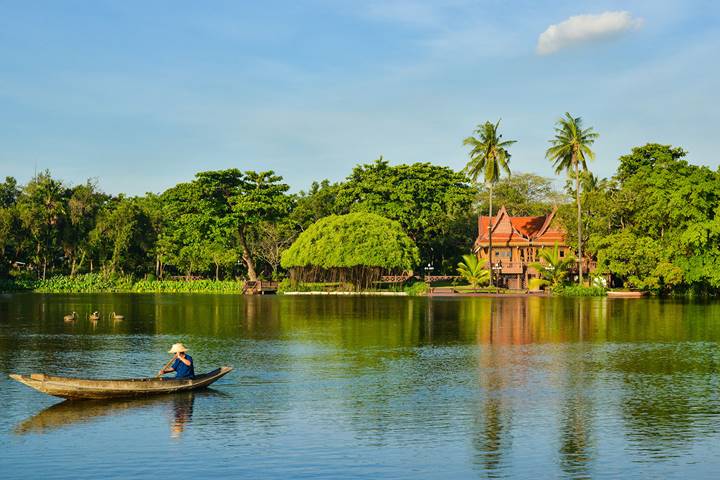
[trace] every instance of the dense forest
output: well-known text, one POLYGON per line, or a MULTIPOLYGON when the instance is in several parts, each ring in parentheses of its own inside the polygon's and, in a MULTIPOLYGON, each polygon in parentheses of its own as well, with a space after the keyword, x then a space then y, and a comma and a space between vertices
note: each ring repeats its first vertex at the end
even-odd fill
MULTIPOLYGON (((57 275, 74 275, 91 272, 149 278, 192 276, 219 279, 284 277, 281 256, 301 233, 326 216, 360 212, 376 214, 398 222, 419 250, 418 273, 430 264, 436 273, 453 273, 463 254, 468 253, 477 233, 477 214, 488 211, 490 196, 486 184, 475 184, 465 173, 427 163, 393 166, 381 158, 372 163, 356 166, 345 180, 333 184, 326 180, 312 184, 308 190, 294 194, 276 173, 230 170, 199 172, 192 181, 176 185, 162 193, 133 197, 103 193, 93 180, 72 186, 44 171, 22 186, 9 176, 0 186, 0 276, 15 278, 44 278, 57 275)), ((616 174, 601 180, 587 170, 580 171, 579 184, 571 174, 562 193, 556 190, 552 179, 524 172, 506 176, 492 184, 493 212, 504 204, 513 215, 541 215, 558 205, 560 219, 568 231, 569 243, 576 248, 580 230, 584 256, 597 260, 597 274, 611 274, 618 285, 660 291, 716 293, 720 288, 720 172, 686 162, 683 148, 648 143, 621 157, 616 174), (582 229, 577 229, 576 196, 582 207, 582 229)))

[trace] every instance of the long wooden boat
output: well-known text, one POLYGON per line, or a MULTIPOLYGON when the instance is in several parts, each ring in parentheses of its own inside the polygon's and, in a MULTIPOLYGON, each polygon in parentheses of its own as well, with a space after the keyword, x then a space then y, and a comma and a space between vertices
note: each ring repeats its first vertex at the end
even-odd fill
POLYGON ((609 290, 611 291, 607 291, 607 296, 610 298, 641 298, 647 296, 649 292, 643 291, 615 291, 609 290))
POLYGON ((87 379, 52 376, 44 374, 36 374, 26 375, 10 374, 11 378, 43 393, 67 399, 99 399, 144 396, 201 389, 210 385, 231 371, 232 367, 225 366, 207 373, 196 376, 191 379, 171 379, 148 378, 130 379, 87 379))

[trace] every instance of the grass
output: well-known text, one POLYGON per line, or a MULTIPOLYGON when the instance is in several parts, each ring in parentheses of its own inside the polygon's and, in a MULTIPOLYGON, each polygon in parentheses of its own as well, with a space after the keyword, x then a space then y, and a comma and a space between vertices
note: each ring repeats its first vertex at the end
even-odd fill
POLYGON ((236 281, 194 280, 190 281, 135 279, 131 276, 109 275, 103 275, 94 273, 71 277, 67 276, 56 276, 43 280, 0 280, 0 291, 32 291, 42 293, 180 293, 241 293, 244 282, 236 281))

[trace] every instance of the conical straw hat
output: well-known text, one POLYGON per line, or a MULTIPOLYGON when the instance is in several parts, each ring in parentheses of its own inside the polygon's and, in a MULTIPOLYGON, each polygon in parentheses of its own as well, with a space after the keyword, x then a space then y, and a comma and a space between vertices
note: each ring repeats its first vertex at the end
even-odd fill
POLYGON ((175 353, 182 352, 186 352, 188 349, 181 343, 174 343, 168 353, 174 354, 175 353))

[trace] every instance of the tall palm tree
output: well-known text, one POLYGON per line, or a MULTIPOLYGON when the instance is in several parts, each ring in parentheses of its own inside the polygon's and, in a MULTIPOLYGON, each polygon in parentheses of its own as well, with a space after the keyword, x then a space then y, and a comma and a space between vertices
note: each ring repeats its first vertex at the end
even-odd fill
MULTIPOLYGON (((502 140, 502 135, 498 133, 499 119, 495 125, 488 121, 478 126, 475 132, 478 136, 477 138, 472 136, 466 138, 462 143, 472 148, 469 153, 470 160, 465 168, 465 172, 476 185, 481 176, 489 190, 489 224, 488 228, 490 269, 492 269, 492 210, 493 186, 499 179, 502 171, 510 175, 509 163, 511 156, 507 149, 517 141, 513 140, 502 140)), ((493 285, 491 275, 490 286, 493 285)))
POLYGON ((593 131, 593 127, 583 128, 581 117, 574 117, 566 112, 564 117, 560 118, 556 123, 555 136, 550 142, 552 146, 546 150, 546 157, 552 162, 557 174, 566 171, 570 174, 574 171, 576 190, 578 242, 578 253, 577 258, 578 262, 579 284, 583 283, 582 252, 582 228, 581 219, 582 213, 580 197, 580 169, 587 171, 586 159, 591 160, 595 158, 595 154, 590 148, 599 134, 593 131))

